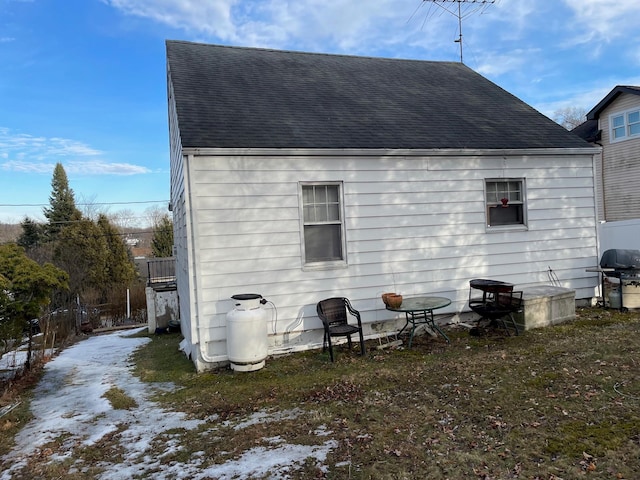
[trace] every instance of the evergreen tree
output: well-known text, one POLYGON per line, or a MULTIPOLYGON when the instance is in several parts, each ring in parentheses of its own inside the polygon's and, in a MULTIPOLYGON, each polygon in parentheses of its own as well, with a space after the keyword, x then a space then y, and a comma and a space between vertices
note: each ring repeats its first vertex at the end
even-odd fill
POLYGON ((151 243, 153 256, 161 258, 164 257, 171 257, 173 254, 173 244, 174 240, 173 233, 173 222, 166 213, 154 226, 152 242, 151 243))
POLYGON ((18 245, 22 247, 26 250, 29 250, 38 246, 44 239, 44 226, 36 222, 29 217, 25 217, 22 223, 21 221, 22 232, 17 241, 18 245))
POLYGON ((51 239, 55 239, 63 227, 71 222, 80 220, 82 216, 80 211, 76 208, 73 190, 69 186, 68 179, 62 164, 57 163, 54 169, 51 185, 52 187, 52 192, 49 198, 50 204, 50 208, 43 208, 44 216, 48 219, 47 233, 51 239))
POLYGON ((109 221, 106 215, 102 214, 98 216, 97 224, 105 240, 109 257, 107 264, 108 274, 108 283, 113 286, 120 285, 127 285, 135 279, 136 275, 136 269, 127 247, 121 234, 109 221))
MULTIPOLYGON (((48 304, 53 292, 58 289, 66 289, 68 277, 66 273, 50 264, 40 265, 27 257, 23 248, 15 244, 0 245, 0 340, 5 342, 11 338, 18 339, 31 320, 40 316, 42 308, 48 304)), ((26 365, 28 369, 30 364, 32 345, 32 333, 30 328, 26 365)))
POLYGON ((68 272, 70 277, 69 284, 72 298, 90 289, 103 291, 109 286, 108 273, 109 252, 106 240, 101 229, 92 221, 88 219, 81 219, 65 226, 59 231, 54 256, 56 265, 68 272))

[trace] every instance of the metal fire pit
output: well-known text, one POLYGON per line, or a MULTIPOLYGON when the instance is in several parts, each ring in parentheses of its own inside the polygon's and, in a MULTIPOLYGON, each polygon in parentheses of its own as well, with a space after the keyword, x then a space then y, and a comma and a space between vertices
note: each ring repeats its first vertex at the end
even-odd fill
POLYGON ((522 291, 515 292, 513 284, 495 280, 485 279, 475 279, 470 281, 469 308, 481 317, 477 321, 478 326, 482 320, 487 320, 491 323, 500 322, 505 331, 510 335, 508 319, 517 336, 519 331, 513 315, 521 309, 522 301, 522 291))
POLYGON ((640 308, 640 301, 633 298, 637 295, 639 300, 640 298, 640 250, 622 249, 612 249, 604 251, 600 261, 600 270, 603 275, 603 305, 604 303, 604 276, 619 279, 620 310, 625 311, 629 308, 640 308), (631 289, 635 289, 638 288, 638 294, 631 293, 631 289), (625 292, 627 296, 627 301, 625 304, 625 292))

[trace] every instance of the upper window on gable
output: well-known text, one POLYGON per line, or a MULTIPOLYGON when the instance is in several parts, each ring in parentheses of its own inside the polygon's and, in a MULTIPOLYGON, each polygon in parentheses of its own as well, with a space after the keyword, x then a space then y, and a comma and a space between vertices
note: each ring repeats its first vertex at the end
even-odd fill
POLYGON ((624 115, 613 116, 611 121, 612 129, 612 140, 616 140, 625 136, 624 115))
POLYGON ((611 140, 612 142, 619 141, 631 138, 640 137, 640 110, 632 110, 626 112, 614 114, 610 118, 611 140))
POLYGON ((640 134, 640 111, 636 111, 628 114, 629 131, 629 135, 633 135, 640 134))

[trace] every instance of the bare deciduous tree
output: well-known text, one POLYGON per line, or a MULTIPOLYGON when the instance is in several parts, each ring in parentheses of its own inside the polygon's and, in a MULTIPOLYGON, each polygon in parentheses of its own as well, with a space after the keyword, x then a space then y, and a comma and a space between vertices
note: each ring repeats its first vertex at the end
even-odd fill
POLYGON ((147 208, 144 213, 146 218, 147 225, 154 227, 160 224, 167 215, 166 206, 154 205, 147 208))
POLYGON ((553 120, 568 130, 571 130, 578 126, 586 121, 586 116, 587 112, 586 109, 580 107, 570 106, 571 107, 566 107, 556 110, 553 115, 553 120))
POLYGON ((116 226, 122 231, 127 231, 133 228, 136 224, 136 214, 133 210, 129 209, 123 209, 108 215, 110 222, 116 226))

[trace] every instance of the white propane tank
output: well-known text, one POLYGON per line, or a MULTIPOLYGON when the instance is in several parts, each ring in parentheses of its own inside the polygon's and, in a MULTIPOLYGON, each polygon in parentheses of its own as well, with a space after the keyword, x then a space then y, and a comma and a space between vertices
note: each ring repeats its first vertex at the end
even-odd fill
POLYGON ((266 302, 260 294, 239 294, 231 297, 234 301, 234 309, 229 312, 226 317, 227 323, 227 352, 231 368, 236 371, 246 372, 258 370, 264 367, 268 349, 268 334, 266 312, 261 306, 266 302))

